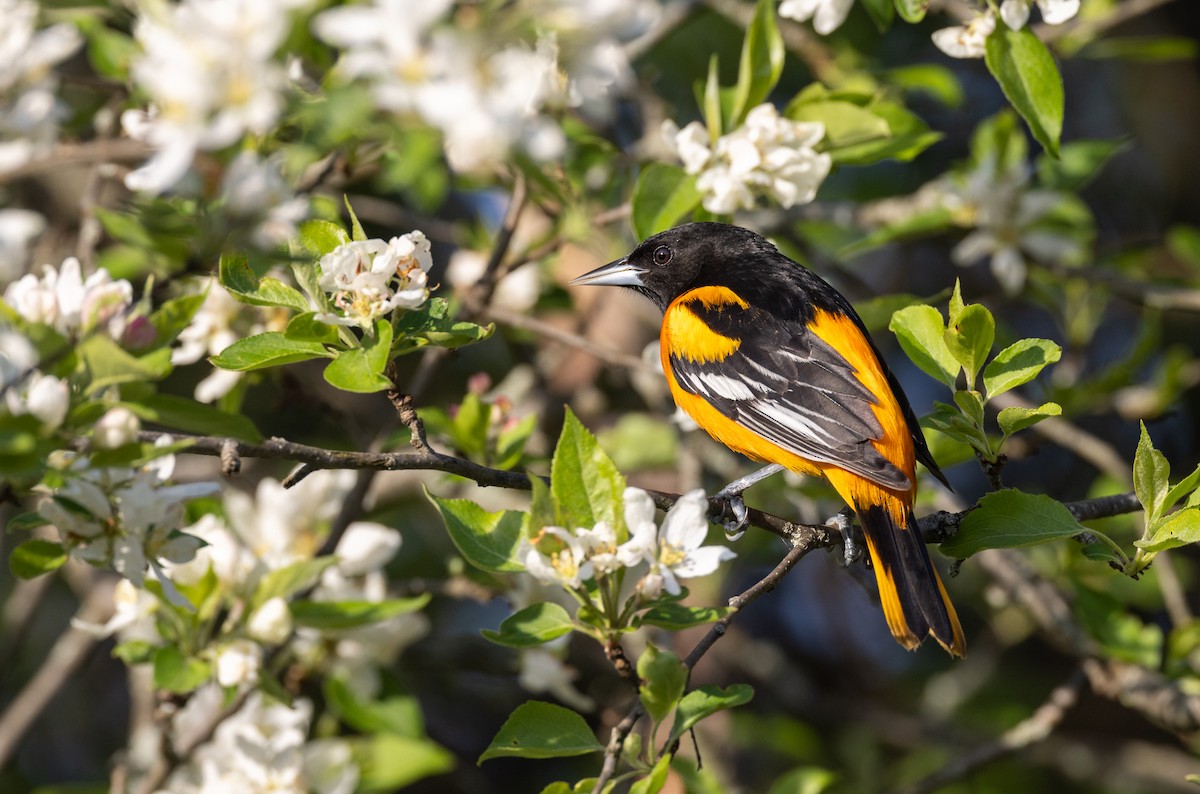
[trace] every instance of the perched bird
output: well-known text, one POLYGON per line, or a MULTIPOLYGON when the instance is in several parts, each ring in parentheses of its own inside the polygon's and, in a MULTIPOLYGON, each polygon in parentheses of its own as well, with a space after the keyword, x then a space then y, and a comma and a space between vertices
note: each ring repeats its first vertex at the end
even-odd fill
POLYGON ((849 302, 829 284, 752 231, 721 223, 689 223, 650 237, 627 256, 577 278, 571 283, 630 287, 652 300, 664 313, 660 336, 662 364, 675 402, 715 439, 753 460, 776 464, 731 485, 719 494, 739 503, 741 489, 783 467, 801 474, 825 477, 856 514, 864 534, 888 626, 899 644, 913 650, 930 634, 952 655, 965 655, 965 639, 954 608, 930 560, 913 514, 916 460, 945 482, 928 448, 909 403, 849 302))

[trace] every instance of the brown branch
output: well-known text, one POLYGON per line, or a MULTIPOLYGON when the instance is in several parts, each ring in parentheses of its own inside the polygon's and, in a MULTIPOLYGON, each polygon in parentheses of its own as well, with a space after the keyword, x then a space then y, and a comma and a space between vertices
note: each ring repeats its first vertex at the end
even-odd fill
POLYGON ((1029 717, 1006 731, 996 740, 967 753, 954 756, 947 764, 925 778, 903 789, 901 794, 930 794, 953 782, 963 779, 980 768, 1046 739, 1076 703, 1085 679, 1081 668, 1076 668, 1066 682, 1055 688, 1045 702, 1029 717))
MULTIPOLYGON (((1131 482, 1130 468, 1127 462, 1110 444, 1061 417, 1050 417, 1032 426, 1030 431, 1042 436, 1075 454, 1102 472, 1124 482, 1131 482)), ((1032 408, 1033 404, 1010 392, 992 397, 990 401, 995 408, 1019 407, 1032 408)))
POLYGON ((1086 19, 1078 17, 1059 25, 1049 25, 1043 22, 1033 26, 1033 31, 1046 43, 1069 36, 1082 36, 1093 37, 1110 29, 1167 4, 1173 0, 1126 0, 1116 6, 1107 15, 1093 19, 1086 19))
POLYGON ((137 162, 145 159, 153 153, 152 149, 142 142, 120 138, 116 139, 102 139, 80 143, 60 143, 43 156, 34 159, 17 168, 0 173, 0 184, 9 183, 72 167, 85 167, 112 162, 137 162))

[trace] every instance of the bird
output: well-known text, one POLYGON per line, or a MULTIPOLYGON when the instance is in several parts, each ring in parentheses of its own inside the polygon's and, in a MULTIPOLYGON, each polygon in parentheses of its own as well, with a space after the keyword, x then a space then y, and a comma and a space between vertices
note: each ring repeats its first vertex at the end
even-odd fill
POLYGON ((965 656, 966 642, 956 611, 924 545, 913 511, 918 461, 945 484, 907 398, 848 300, 818 275, 780 252, 776 246, 754 231, 725 223, 699 222, 680 225, 647 238, 629 254, 572 280, 571 285, 623 286, 646 296, 663 312, 660 339, 661 360, 671 394, 677 405, 711 436, 734 451, 769 466, 728 486, 716 495, 732 502, 739 523, 746 519, 739 493, 757 480, 785 468, 799 474, 825 478, 856 515, 865 540, 886 622, 897 643, 912 651, 930 636, 953 656, 965 656))

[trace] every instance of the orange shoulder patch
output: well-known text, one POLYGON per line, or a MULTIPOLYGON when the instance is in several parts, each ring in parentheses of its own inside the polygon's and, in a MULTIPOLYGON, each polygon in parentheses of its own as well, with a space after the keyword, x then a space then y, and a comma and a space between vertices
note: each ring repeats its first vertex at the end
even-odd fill
POLYGON ((695 289, 685 293, 673 301, 665 310, 660 339, 665 369, 669 369, 668 357, 672 356, 693 362, 709 362, 723 360, 738 350, 742 340, 721 334, 713 330, 691 307, 698 304, 707 310, 721 311, 725 306, 735 306, 741 309, 749 308, 747 302, 728 288, 708 286, 695 289))

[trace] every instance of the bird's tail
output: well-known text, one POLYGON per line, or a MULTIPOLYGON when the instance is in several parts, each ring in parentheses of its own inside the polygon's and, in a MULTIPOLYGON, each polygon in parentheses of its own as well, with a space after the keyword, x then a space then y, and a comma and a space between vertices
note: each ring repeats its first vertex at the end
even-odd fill
POLYGON ((865 536, 878 585, 885 618, 892 633, 898 642, 909 650, 915 649, 930 634, 953 656, 965 656, 965 638, 954 607, 930 559, 911 508, 889 493, 884 500, 871 499, 866 505, 857 499, 856 511, 865 536))

